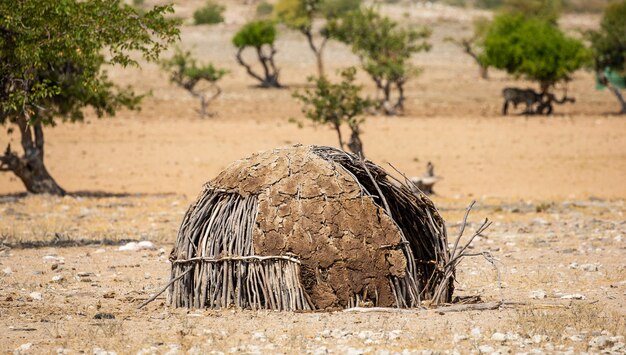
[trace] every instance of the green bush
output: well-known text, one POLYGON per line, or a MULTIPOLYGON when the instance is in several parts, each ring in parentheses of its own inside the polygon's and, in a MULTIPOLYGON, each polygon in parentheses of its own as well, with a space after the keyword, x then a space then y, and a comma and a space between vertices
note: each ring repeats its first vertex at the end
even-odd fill
POLYGON ((205 6, 195 11, 193 15, 194 19, 194 23, 197 25, 206 24, 215 24, 220 23, 224 21, 223 12, 225 11, 225 7, 221 5, 217 4, 212 1, 208 1, 205 6))
POLYGON ((233 44, 238 48, 249 46, 256 47, 260 47, 265 44, 272 45, 275 41, 277 32, 274 23, 268 20, 261 20, 257 21, 253 21, 246 24, 236 33, 233 39, 233 44))
POLYGON ((502 69, 517 77, 523 77, 539 83, 543 93, 559 81, 568 80, 573 72, 584 66, 589 61, 589 52, 581 41, 567 36, 557 27, 549 22, 532 18, 528 19, 521 15, 505 14, 497 15, 489 29, 484 42, 484 48, 483 59, 487 65, 502 69))
POLYGON ((265 18, 269 17, 272 13, 274 9, 274 5, 271 4, 265 1, 262 1, 257 5, 256 10, 256 16, 260 18, 265 18))

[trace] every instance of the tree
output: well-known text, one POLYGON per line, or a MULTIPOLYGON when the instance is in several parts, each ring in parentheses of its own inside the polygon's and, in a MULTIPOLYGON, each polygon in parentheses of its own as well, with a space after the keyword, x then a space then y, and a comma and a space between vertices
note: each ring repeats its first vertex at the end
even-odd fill
POLYGON ((479 66, 479 76, 484 79, 488 79, 488 65, 486 64, 482 55, 484 48, 484 40, 490 25, 490 21, 484 17, 480 17, 473 20, 473 32, 472 36, 463 38, 447 37, 445 40, 454 44, 462 48, 464 52, 472 58, 479 66))
POLYGON ((277 33, 274 23, 268 20, 260 20, 247 23, 237 32, 233 38, 233 43, 238 49, 236 56, 237 60, 240 65, 244 66, 248 74, 259 81, 261 87, 266 88, 272 87, 277 88, 282 87, 278 80, 279 75, 279 71, 276 67, 274 57, 277 51, 274 46, 277 33), (255 72, 251 66, 245 62, 242 55, 244 50, 250 46, 256 51, 257 57, 263 68, 263 76, 255 72))
POLYGON ((227 70, 217 68, 211 63, 200 65, 191 55, 190 51, 183 51, 177 47, 175 53, 171 59, 161 61, 162 68, 171 73, 170 80, 187 91, 193 96, 200 99, 200 108, 199 112, 202 118, 210 115, 207 109, 209 103, 217 98, 221 93, 221 88, 216 84, 227 72, 227 70), (198 89, 196 86, 205 80, 210 86, 205 90, 198 89), (208 97, 204 94, 208 90, 213 91, 212 95, 208 97))
POLYGON ((212 2, 214 1, 208 1, 204 6, 196 10, 193 14, 194 22, 196 25, 207 24, 215 24, 222 23, 224 20, 223 14, 225 10, 225 6, 212 2))
POLYGON ((329 37, 327 29, 323 26, 319 31, 320 41, 316 43, 314 27, 314 21, 318 18, 336 18, 351 10, 358 9, 361 1, 347 0, 279 0, 274 7, 274 11, 276 18, 288 27, 299 31, 306 37, 310 48, 316 57, 318 76, 324 76, 323 52, 329 37))
POLYGON ((17 126, 23 151, 21 156, 14 152, 9 144, 0 159, 0 170, 12 172, 22 181, 29 192, 59 194, 65 193, 48 172, 44 162, 44 126, 52 126, 60 122, 74 122, 84 120, 83 108, 91 107, 98 116, 113 115, 121 107, 136 108, 141 98, 133 93, 130 88, 122 89, 113 84, 102 69, 103 65, 138 65, 138 61, 131 56, 132 52, 140 52, 146 60, 156 60, 166 45, 178 38, 178 30, 174 21, 166 19, 163 15, 174 12, 172 6, 158 6, 142 14, 119 0, 84 1, 70 0, 62 1, 30 0, 26 1, 1 1, 0 7, 0 124, 17 126))
POLYGON ((583 67, 589 61, 589 53, 581 41, 567 36, 557 27, 546 21, 522 16, 504 13, 496 17, 485 38, 485 49, 482 57, 488 65, 504 70, 516 77, 524 77, 529 80, 538 82, 540 87, 540 94, 548 101, 541 104, 539 111, 550 111, 552 102, 564 102, 569 100, 556 101, 554 95, 548 92, 558 83, 569 81, 573 72, 583 67))
POLYGON ((373 7, 364 10, 352 11, 339 19, 330 21, 328 26, 331 36, 344 43, 351 45, 353 53, 357 54, 360 59, 363 69, 370 75, 382 97, 379 101, 379 107, 385 114, 390 115, 402 113, 404 109, 404 86, 409 78, 418 74, 421 71, 409 62, 414 53, 430 50, 430 44, 426 42, 432 32, 426 27, 419 30, 400 27, 396 22, 385 16, 380 15, 373 7), (395 102, 393 102, 392 93, 394 86, 397 91, 395 102))
POLYGON ((599 31, 592 31, 588 33, 592 46, 597 77, 602 86, 607 86, 619 100, 621 107, 620 114, 626 114, 626 102, 619 89, 624 89, 626 78, 626 1, 622 0, 621 2, 610 5, 606 7, 600 27, 599 31))
POLYGON ((353 66, 340 72, 342 81, 338 83, 332 83, 324 77, 310 77, 308 81, 314 84, 314 89, 307 89, 302 93, 296 92, 292 95, 304 104, 302 111, 306 117, 316 123, 331 125, 336 132, 340 148, 344 149, 344 142, 341 131, 341 125, 346 124, 352 133, 347 146, 352 152, 364 158, 363 147, 360 137, 360 125, 365 121, 360 116, 372 105, 371 101, 360 96, 362 87, 354 84, 356 70, 353 66))

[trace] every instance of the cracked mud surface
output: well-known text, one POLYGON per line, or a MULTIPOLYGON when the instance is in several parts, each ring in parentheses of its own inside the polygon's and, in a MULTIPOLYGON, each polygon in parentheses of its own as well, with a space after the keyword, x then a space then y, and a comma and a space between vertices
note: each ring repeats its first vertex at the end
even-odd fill
POLYGON ((256 154, 249 158, 235 162, 209 184, 210 188, 223 189, 243 195, 258 194, 259 204, 257 222, 253 235, 255 254, 264 256, 294 254, 300 259, 304 286, 316 308, 346 307, 353 294, 367 294, 369 299, 381 306, 391 306, 395 303, 388 277, 392 275, 400 277, 405 276, 406 260, 401 250, 392 250, 380 247, 398 245, 402 239, 393 221, 368 197, 361 197, 359 185, 338 165, 323 159, 311 152, 310 147, 300 146, 294 148, 278 149, 256 154))

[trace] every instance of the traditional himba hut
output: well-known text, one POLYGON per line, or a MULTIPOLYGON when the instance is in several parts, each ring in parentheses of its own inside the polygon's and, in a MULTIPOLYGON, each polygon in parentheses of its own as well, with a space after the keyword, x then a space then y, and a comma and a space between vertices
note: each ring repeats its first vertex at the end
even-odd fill
POLYGON ((450 302, 453 290, 454 273, 444 272, 450 258, 444 222, 431 201, 422 194, 413 194, 407 186, 391 177, 380 167, 349 153, 329 147, 299 145, 259 153, 233 163, 206 185, 183 219, 170 259, 172 281, 168 298, 174 307, 213 308, 236 307, 256 309, 301 310, 346 308, 355 306, 416 307, 423 301, 450 302))

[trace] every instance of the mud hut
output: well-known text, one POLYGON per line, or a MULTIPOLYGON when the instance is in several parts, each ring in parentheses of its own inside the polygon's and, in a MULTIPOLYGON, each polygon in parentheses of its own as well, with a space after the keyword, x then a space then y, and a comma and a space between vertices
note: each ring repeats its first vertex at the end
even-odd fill
POLYGON ((421 301, 448 302, 453 294, 453 277, 444 277, 444 270, 450 258, 444 222, 431 201, 422 194, 414 195, 407 186, 394 179, 377 165, 340 150, 328 147, 299 145, 259 153, 233 163, 205 186, 195 203, 191 205, 184 218, 170 257, 172 281, 167 299, 174 307, 221 308, 232 306, 255 309, 294 310, 329 309, 368 305, 386 307, 416 307, 421 301))

